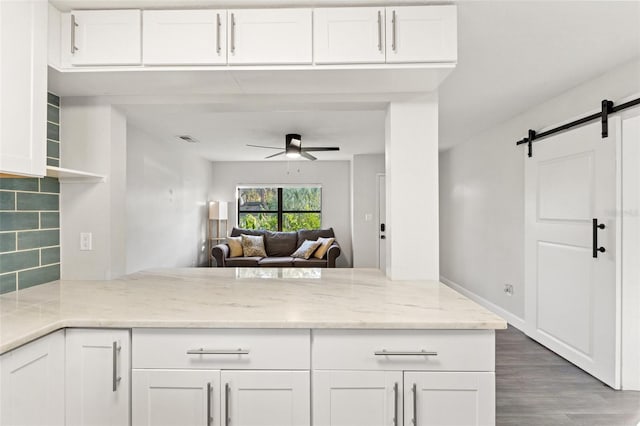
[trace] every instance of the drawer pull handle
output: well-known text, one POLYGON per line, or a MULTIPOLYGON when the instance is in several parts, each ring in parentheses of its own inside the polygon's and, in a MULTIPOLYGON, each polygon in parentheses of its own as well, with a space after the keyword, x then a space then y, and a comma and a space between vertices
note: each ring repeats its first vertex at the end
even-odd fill
POLYGON ((250 351, 247 349, 242 349, 240 348, 236 350, 226 350, 206 349, 201 348, 188 350, 185 352, 190 355, 248 355, 250 351))
POLYGON ((438 352, 421 350, 419 351, 388 351, 385 349, 373 352, 375 356, 438 356, 438 352))

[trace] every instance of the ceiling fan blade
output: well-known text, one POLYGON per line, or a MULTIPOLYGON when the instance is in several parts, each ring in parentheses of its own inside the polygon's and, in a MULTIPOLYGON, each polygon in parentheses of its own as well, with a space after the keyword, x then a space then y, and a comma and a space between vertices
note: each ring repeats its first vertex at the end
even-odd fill
POLYGON ((275 157, 282 155, 283 155, 287 152, 283 151, 278 153, 268 156, 264 158, 267 159, 275 157))
POLYGON ((338 151, 341 149, 338 147, 304 147, 303 146, 302 151, 338 151))
POLYGON ((281 147, 274 147, 266 146, 256 145, 248 144, 245 146, 254 147, 262 148, 273 149, 281 149, 281 147))
POLYGON ((311 160, 313 161, 318 159, 312 155, 308 153, 303 150, 300 153, 301 156, 309 160, 311 160))

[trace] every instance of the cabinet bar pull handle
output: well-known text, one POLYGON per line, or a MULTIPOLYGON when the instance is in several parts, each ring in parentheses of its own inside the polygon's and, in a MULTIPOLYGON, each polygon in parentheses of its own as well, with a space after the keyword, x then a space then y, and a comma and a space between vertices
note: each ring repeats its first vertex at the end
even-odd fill
POLYGON ((417 426, 417 386, 415 382, 412 386, 413 409, 413 414, 412 425, 417 426))
POLYGON ((397 381, 394 385, 393 389, 394 395, 394 413, 393 424, 394 426, 398 426, 398 384, 397 381))
POLYGON ((116 393, 118 385, 122 378, 118 374, 118 356, 121 349, 116 340, 112 344, 112 359, 113 363, 112 368, 112 391, 116 393))
POLYGON ((230 35, 231 41, 230 39, 231 48, 230 46, 231 52, 231 53, 235 53, 235 20, 234 13, 231 13, 231 28, 230 35))
POLYGON ((388 351, 385 349, 373 352, 375 356, 437 356, 439 352, 422 350, 418 351, 388 351))
POLYGON ((186 351, 186 354, 193 355, 247 355, 251 352, 247 349, 242 349, 240 348, 236 350, 229 350, 221 349, 223 350, 210 349, 206 349, 201 348, 197 349, 191 349, 186 351))
POLYGON ((592 254, 593 258, 598 258, 598 252, 603 253, 607 250, 603 247, 599 247, 598 240, 598 229, 605 229, 605 224, 598 224, 598 219, 593 217, 592 222, 592 240, 593 238, 592 247, 592 254))
POLYGON ((230 407, 230 395, 231 391, 229 383, 225 383, 225 426, 229 426, 231 422, 230 407))
POLYGON ((221 51, 220 33, 221 25, 220 15, 218 12, 216 15, 216 51, 219 56, 221 51))
POLYGON ((377 16, 378 22, 377 20, 378 28, 378 49, 381 53, 382 51, 382 19, 381 12, 382 11, 378 10, 378 18, 377 16))
POLYGON ((392 49, 394 52, 397 51, 397 45, 396 38, 397 40, 396 34, 397 36, 396 23, 396 10, 392 11, 392 49))
POLYGON ((213 422, 212 410, 212 406, 211 402, 212 398, 212 394, 213 390, 211 382, 210 382, 208 383, 207 384, 207 419, 207 426, 211 426, 213 422))
POLYGON ((72 56, 77 50, 80 50, 75 46, 76 36, 76 29, 78 26, 77 21, 76 23, 75 15, 71 14, 71 40, 70 44, 71 44, 70 48, 72 56))

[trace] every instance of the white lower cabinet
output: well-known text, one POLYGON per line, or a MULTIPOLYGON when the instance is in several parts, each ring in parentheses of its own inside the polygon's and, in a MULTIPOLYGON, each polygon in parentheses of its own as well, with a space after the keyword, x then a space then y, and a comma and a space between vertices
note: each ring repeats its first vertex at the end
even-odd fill
POLYGON ((157 426, 219 426, 222 420, 221 401, 220 370, 132 370, 132 425, 157 426))
POLYGON ((65 364, 66 384, 66 424, 70 426, 113 425, 128 425, 130 414, 130 330, 94 329, 68 329, 66 337, 66 360, 65 364))
POLYGON ((490 372, 404 372, 404 416, 407 424, 419 426, 470 426, 491 425, 495 424, 495 374, 490 372))
POLYGON ((222 371, 222 380, 224 388, 223 399, 224 403, 223 414, 225 426, 303 426, 310 424, 310 388, 309 371, 222 371))
POLYGON ((64 331, 58 331, 0 356, 0 425, 43 426, 61 426, 65 424, 64 401, 64 358, 65 348, 64 331))
POLYGON ((403 400, 403 376, 401 371, 313 371, 313 426, 327 425, 338 426, 399 426, 403 424, 403 400))

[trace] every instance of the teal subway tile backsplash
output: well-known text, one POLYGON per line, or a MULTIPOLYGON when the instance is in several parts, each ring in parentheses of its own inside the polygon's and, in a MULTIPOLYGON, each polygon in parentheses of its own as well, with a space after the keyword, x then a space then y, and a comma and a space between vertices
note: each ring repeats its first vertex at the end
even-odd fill
POLYGON ((4 233, 0 233, 0 253, 16 251, 16 244, 17 234, 14 232, 8 232, 4 233))
POLYGON ((58 212, 40 212, 40 229, 55 228, 59 228, 60 221, 58 212))
POLYGON ((15 200, 16 196, 15 192, 1 191, 0 192, 0 210, 15 210, 15 200))
POLYGON ((15 273, 6 274, 0 275, 0 294, 2 294, 16 290, 17 282, 17 274, 15 273))
POLYGON ((19 191, 39 191, 39 186, 38 179, 24 178, 0 178, 0 190, 19 191))
MULTIPOLYGON (((41 179, 35 178, 0 178, 0 294, 5 293, 59 279, 60 275, 60 228, 59 200, 60 186, 57 179, 46 177, 41 179)), ((59 166, 60 149, 59 138, 59 97, 50 93, 48 97, 47 114, 47 165, 59 166)))
POLYGON ((16 200, 17 210, 38 210, 55 211, 59 210, 59 198, 57 194, 19 193, 17 195, 16 200))
POLYGON ((59 279, 60 275, 60 267, 59 263, 54 265, 18 272, 18 288, 23 289, 59 279))

